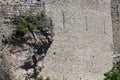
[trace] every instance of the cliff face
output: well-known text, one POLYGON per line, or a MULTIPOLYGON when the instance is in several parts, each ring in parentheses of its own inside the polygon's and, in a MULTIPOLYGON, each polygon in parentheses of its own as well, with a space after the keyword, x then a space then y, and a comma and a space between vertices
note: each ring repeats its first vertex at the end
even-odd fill
POLYGON ((19 4, 14 3, 10 5, 10 4, 5 5, 2 3, 0 4, 1 6, 0 16, 1 18, 0 23, 0 40, 1 38, 0 43, 0 51, 1 49, 0 56, 0 80, 35 80, 35 79, 39 74, 43 68, 44 67, 43 62, 43 60, 45 56, 47 51, 52 43, 53 39, 53 35, 54 35, 53 31, 53 27, 51 18, 47 17, 44 10, 44 3, 40 2, 36 4, 19 3, 19 4))

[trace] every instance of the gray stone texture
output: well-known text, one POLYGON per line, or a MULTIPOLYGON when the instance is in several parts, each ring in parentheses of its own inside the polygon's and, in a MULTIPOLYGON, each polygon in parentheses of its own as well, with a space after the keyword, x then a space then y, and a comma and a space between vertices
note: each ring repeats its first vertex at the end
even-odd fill
MULTIPOLYGON (((26 3, 22 3, 16 4, 16 3, 4 5, 3 3, 0 3, 1 8, 0 11, 0 33, 0 73, 0 80, 35 80, 35 79, 44 66, 43 67, 42 59, 44 58, 49 47, 52 43, 53 39, 53 33, 54 35, 52 21, 48 16, 47 17, 44 11, 44 3, 40 2, 36 4, 26 3), (15 18, 15 16, 18 16, 22 18, 21 20, 24 20, 23 16, 28 17, 26 16, 30 16, 30 17, 29 21, 27 17, 26 22, 27 26, 25 25, 22 27, 27 27, 29 31, 27 31, 25 35, 21 36, 19 36, 23 34, 16 31, 18 31, 19 30, 15 30, 17 26, 14 22, 15 19, 17 22, 18 17, 15 18), (30 29, 30 24, 33 25, 34 29, 30 29), (40 20, 38 20, 38 13, 40 17, 40 20), (30 19, 31 19, 33 20, 31 21, 30 19), (37 20, 36 18, 37 15, 37 20), (34 26, 33 24, 34 21, 34 26), (7 44, 6 42, 7 40, 7 44)), ((19 24, 18 22, 17 24, 19 24)), ((20 18, 19 19, 20 21, 20 18)))
POLYGON ((43 69, 41 74, 45 75, 46 76, 50 76, 55 80, 64 80, 62 79, 66 78, 69 80, 101 80, 105 77, 104 76, 103 74, 111 69, 112 65, 113 45, 112 23, 111 16, 111 5, 110 0, 44 0, 45 2, 45 9, 48 15, 52 17, 54 25, 54 29, 55 33, 54 41, 51 47, 48 52, 48 54, 45 58, 44 62, 45 68, 43 69))
MULTIPOLYGON (((69 80, 103 80, 104 76, 103 74, 111 69, 113 58, 115 61, 119 59, 120 45, 119 32, 120 34, 119 27, 119 11, 120 5, 119 0, 42 0, 46 3, 41 3, 40 5, 36 3, 35 4, 29 3, 19 3, 15 0, 16 2, 17 3, 13 3, 14 0, 5 0, 9 2, 4 2, 0 0, 0 7, 0 38, 1 40, 4 33, 8 38, 12 33, 12 29, 10 25, 8 25, 9 23, 9 19, 6 19, 6 16, 9 17, 22 14, 27 15, 30 13, 33 13, 33 15, 44 10, 45 10, 46 14, 52 18, 54 25, 54 41, 47 53, 47 55, 42 62, 43 65, 44 63, 44 67, 41 73, 41 74, 45 76, 49 76, 54 80, 63 80, 67 78, 69 80), (3 24, 3 23, 7 23, 8 24, 3 24), (111 16, 112 13, 112 18, 111 16)), ((1 67, 2 67, 0 71, 2 73, 7 74, 6 72, 2 72, 3 69, 4 71, 4 65, 9 64, 7 66, 6 68, 9 69, 14 70, 14 64, 11 65, 10 63, 15 61, 16 56, 12 55, 6 57, 9 54, 4 54, 6 55, 2 57, 3 59, 0 58, 0 63, 3 64, 1 67), (6 62, 7 63, 2 63, 2 61, 6 62), (8 61, 11 59, 11 62, 8 61)), ((17 70, 14 74, 16 74, 18 78, 17 79, 17 80, 21 80, 21 76, 23 80, 24 80, 24 74, 17 74, 20 73, 26 73, 26 71, 18 69, 17 70)), ((17 56, 21 60, 26 57, 22 57, 24 56, 28 56, 23 54, 26 52, 21 51, 22 55, 19 53, 17 53, 21 56, 17 56)), ((4 76, 5 80, 9 79, 9 75, 8 77, 4 76)), ((11 79, 14 75, 10 75, 11 79)), ((32 71, 28 70, 28 73, 32 71)), ((1 41, 0 39, 0 45, 1 43, 2 45, 1 41)), ((2 52, 0 55, 3 54, 2 52)))
POLYGON ((113 33, 113 37, 114 51, 114 57, 113 60, 114 58, 113 62, 116 64, 118 62, 120 62, 120 1, 118 0, 111 0, 111 13, 112 19, 113 33))

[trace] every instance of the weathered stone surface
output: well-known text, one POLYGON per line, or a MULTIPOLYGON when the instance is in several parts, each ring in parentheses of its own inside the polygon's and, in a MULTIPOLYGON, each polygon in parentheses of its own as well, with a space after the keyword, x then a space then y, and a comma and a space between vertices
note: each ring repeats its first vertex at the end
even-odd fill
MULTIPOLYGON (((120 45, 119 32, 119 0, 42 0, 46 2, 44 3, 39 3, 43 5, 42 6, 38 4, 22 3, 13 3, 9 0, 10 1, 3 4, 1 2, 0 13, 0 46, 2 47, 2 42, 3 36, 1 35, 4 35, 9 39, 8 37, 12 34, 12 29, 15 29, 9 25, 9 21, 8 17, 15 15, 29 15, 28 13, 35 15, 36 15, 37 12, 41 12, 43 10, 53 19, 55 35, 53 44, 47 53, 49 54, 44 58, 44 62, 45 63, 39 61, 37 65, 39 64, 43 66, 42 64, 44 64, 44 68, 41 73, 41 74, 45 76, 49 76, 54 80, 64 80, 62 79, 66 78, 69 80, 102 80, 104 76, 102 75, 110 69, 111 69, 112 65, 112 61, 119 61, 119 54, 120 50, 119 49, 120 45), (113 57, 113 53, 115 53, 114 58, 113 57), (111 12, 112 14, 112 19, 111 16, 111 12)), ((20 65, 24 64, 24 62, 28 63, 32 65, 31 58, 27 59, 32 55, 28 55, 30 51, 33 55, 33 52, 38 50, 36 49, 31 49, 31 47, 25 44, 23 44, 23 48, 21 48, 17 47, 17 50, 14 46, 10 46, 14 48, 15 48, 12 52, 12 53, 16 53, 16 55, 13 54, 6 57, 1 57, 4 59, 0 59, 0 64, 2 64, 1 69, 0 67, 1 78, 0 80, 16 80, 12 77, 16 75, 18 80, 19 80, 19 78, 23 80, 26 76, 26 72, 31 74, 27 74, 27 76, 31 75, 34 70, 32 69, 27 70, 27 71, 19 68, 15 71, 14 67, 15 64, 20 65), (16 57, 20 60, 16 62, 11 67, 9 63, 16 61, 17 60, 9 60, 11 59, 15 59, 16 57), (7 73, 5 67, 7 63, 8 64, 6 68, 11 70, 7 73), (11 72, 15 74, 7 74, 11 72), (23 74, 18 74, 21 73, 23 74)), ((38 45, 41 41, 45 42, 52 41, 54 39, 50 36, 48 36, 48 40, 46 41, 46 37, 42 36, 40 38, 41 40, 37 39, 38 45)), ((34 43, 34 39, 33 41, 28 40, 28 43, 34 43)), ((41 36, 37 34, 38 31, 36 29, 36 36, 41 36)), ((46 23, 50 24, 50 20, 46 23)), ((41 25, 47 24, 43 22, 41 25)), ((50 29, 47 27, 45 26, 45 29, 50 29)), ((28 33, 25 37, 29 37, 28 33)), ((7 53, 8 55, 8 51, 4 51, 7 53)), ((50 34, 49 30, 47 33, 50 34)), ((44 54, 40 56, 45 56, 44 54)), ((38 55, 37 60, 39 57, 38 55)), ((27 77, 28 79, 29 80, 29 77, 27 77)), ((39 70, 39 68, 36 69, 39 70)))
POLYGON ((0 47, 1 51, 0 56, 0 80, 35 80, 36 76, 39 75, 39 74, 44 66, 43 65, 42 61, 46 55, 46 53, 48 49, 52 43, 54 34, 53 29, 52 21, 51 18, 47 17, 43 8, 44 8, 40 1, 39 5, 33 4, 29 4, 25 3, 21 4, 15 4, 11 5, 7 4, 7 5, 0 4, 1 5, 3 10, 0 11, 1 15, 0 26, 0 47), (14 22, 15 16, 25 16, 36 17, 34 16, 38 14, 41 14, 41 19, 35 23, 40 25, 34 25, 32 24, 34 28, 31 32, 29 28, 29 30, 25 35, 21 36, 22 35, 17 36, 16 28, 14 27, 17 27, 14 22), (30 12, 32 13, 29 13, 29 9, 30 7, 30 12), (18 14, 14 13, 17 12, 18 14), (23 8, 24 6, 24 10, 23 8), (3 14, 4 13, 6 14, 3 14))
POLYGON ((111 69, 112 65, 112 60, 113 48, 112 50, 113 44, 112 30, 111 15, 111 9, 110 0, 44 0, 45 2, 45 8, 48 15, 52 17, 54 25, 56 25, 54 27, 55 35, 53 44, 47 53, 50 54, 46 56, 44 61, 45 65, 45 67, 42 72, 41 74, 50 76, 55 80, 63 80, 63 77, 68 78, 68 80, 102 80, 104 76, 103 74, 110 69, 111 69))
POLYGON ((120 25, 119 27, 120 23, 120 1, 118 0, 111 0, 111 12, 112 18, 113 32, 113 36, 114 50, 114 59, 113 57, 114 61, 113 61, 116 65, 116 63, 120 63, 120 33, 119 35, 120 31, 120 25))

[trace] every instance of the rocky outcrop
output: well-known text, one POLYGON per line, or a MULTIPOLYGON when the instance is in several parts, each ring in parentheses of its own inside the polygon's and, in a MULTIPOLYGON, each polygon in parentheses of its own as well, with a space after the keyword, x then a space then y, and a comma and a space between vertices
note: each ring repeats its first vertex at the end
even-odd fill
MULTIPOLYGON (((46 53, 53 41, 53 35, 54 37, 52 21, 49 17, 47 17, 44 11, 45 10, 40 8, 36 6, 36 4, 35 3, 36 9, 35 7, 33 12, 32 10, 34 9, 30 5, 26 5, 31 9, 29 10, 31 13, 28 12, 28 9, 16 9, 18 13, 18 14, 10 12, 6 12, 4 9, 3 12, 5 11, 6 14, 2 14, 1 27, 1 40, 2 38, 1 46, 0 61, 0 80, 34 80, 44 67, 43 60, 46 54, 46 53), (14 24, 15 16, 26 17, 33 17, 37 15, 35 14, 41 14, 41 18, 36 24, 32 25, 33 29, 32 30, 28 29, 30 28, 30 25, 27 25, 28 30, 23 36, 20 32, 19 35, 16 31, 17 24, 14 24), (9 13, 13 15, 11 15, 7 14, 9 13)), ((18 5, 16 5, 20 7, 15 7, 11 9, 11 10, 15 11, 14 8, 19 8, 24 7, 21 3, 21 7, 18 5)), ((9 11, 10 9, 10 5, 6 5, 8 6, 3 6, 8 8, 9 11)), ((25 5, 27 4, 22 4, 25 5)))

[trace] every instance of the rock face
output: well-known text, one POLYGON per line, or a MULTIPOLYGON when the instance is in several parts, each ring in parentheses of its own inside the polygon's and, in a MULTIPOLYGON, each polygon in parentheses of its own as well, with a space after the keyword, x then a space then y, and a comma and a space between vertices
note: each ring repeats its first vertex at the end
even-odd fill
MULTIPOLYGON (((42 5, 40 1, 39 3, 30 5, 29 3, 29 5, 25 3, 26 4, 20 4, 6 5, 6 6, 1 3, 1 25, 0 29, 1 31, 0 33, 1 37, 1 41, 0 39, 1 44, 0 45, 1 45, 0 50, 1 48, 0 57, 0 80, 35 80, 35 79, 39 74, 44 67, 43 62, 43 60, 46 55, 46 53, 53 41, 53 34, 54 36, 53 29, 52 20, 48 17, 46 16, 43 5, 42 5), (20 28, 16 28, 19 21, 19 20, 22 21, 26 17, 27 22, 31 22, 29 23, 30 24, 26 23, 28 30, 23 36, 23 33, 18 33, 17 29, 20 29, 21 31, 21 26, 20 28), (3 10, 5 8, 8 10, 3 10), (40 14, 40 16, 37 15, 40 14), (35 21, 36 19, 36 23, 35 21), (6 14, 3 14, 4 13, 6 14)), ((22 30, 24 30, 23 28, 22 30)))

